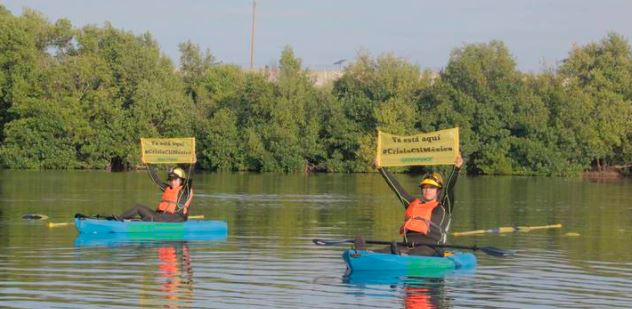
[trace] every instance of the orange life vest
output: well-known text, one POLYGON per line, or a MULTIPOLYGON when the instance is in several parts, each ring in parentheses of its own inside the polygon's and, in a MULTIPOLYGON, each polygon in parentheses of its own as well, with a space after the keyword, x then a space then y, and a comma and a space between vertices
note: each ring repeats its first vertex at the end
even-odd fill
MULTIPOLYGON (((160 211, 175 214, 177 211, 177 203, 180 191, 182 187, 172 188, 170 186, 166 186, 161 197, 161 201, 158 206, 158 211, 160 211)), ((189 201, 187 201, 183 210, 183 214, 186 215, 189 207, 191 199, 189 197, 189 201)))
POLYGON ((434 200, 423 203, 418 199, 416 199, 410 202, 405 212, 405 220, 404 224, 400 227, 400 234, 404 234, 407 231, 411 231, 418 232, 424 234, 428 234, 432 212, 439 204, 438 200, 434 200))

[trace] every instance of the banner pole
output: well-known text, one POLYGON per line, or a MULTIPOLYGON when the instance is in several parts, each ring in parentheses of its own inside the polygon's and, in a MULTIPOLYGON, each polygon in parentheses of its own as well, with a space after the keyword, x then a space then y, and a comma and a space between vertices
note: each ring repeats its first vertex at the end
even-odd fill
POLYGON ((456 127, 456 139, 455 137, 456 143, 456 155, 454 159, 455 161, 456 159, 460 153, 460 128, 458 127, 456 127))
POLYGON ((144 163, 145 163, 145 156, 144 145, 143 138, 140 139, 141 149, 141 162, 144 163))
POLYGON ((378 128, 377 133, 377 143, 376 156, 376 160, 379 166, 381 166, 381 151, 380 153, 381 145, 381 132, 378 128))

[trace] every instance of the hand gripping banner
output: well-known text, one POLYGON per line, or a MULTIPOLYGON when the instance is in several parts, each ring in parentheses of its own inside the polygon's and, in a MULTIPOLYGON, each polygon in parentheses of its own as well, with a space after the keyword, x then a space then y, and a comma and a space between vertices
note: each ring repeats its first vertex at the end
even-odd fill
POLYGON ((164 164, 185 163, 192 164, 196 162, 195 143, 195 138, 141 138, 141 159, 144 164, 164 164))
POLYGON ((376 158, 379 165, 383 167, 398 166, 429 165, 453 165, 459 152, 459 127, 455 128, 407 136, 401 136, 385 133, 378 130, 377 145, 377 153, 376 158))

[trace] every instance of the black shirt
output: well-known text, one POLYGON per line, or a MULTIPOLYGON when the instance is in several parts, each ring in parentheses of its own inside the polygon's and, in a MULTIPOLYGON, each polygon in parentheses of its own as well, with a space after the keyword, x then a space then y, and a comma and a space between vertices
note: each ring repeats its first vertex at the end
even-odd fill
MULTIPOLYGON (((405 236, 407 242, 445 243, 450 225, 452 212, 454 205, 454 186, 458 177, 459 169, 454 167, 446 183, 444 183, 443 188, 439 189, 438 196, 439 206, 435 207, 432 213, 430 227, 427 235, 418 232, 408 231, 405 236)), ((384 178, 389 186, 396 194, 399 200, 405 208, 417 198, 407 192, 396 179, 392 173, 385 168, 379 168, 380 173, 384 178)))

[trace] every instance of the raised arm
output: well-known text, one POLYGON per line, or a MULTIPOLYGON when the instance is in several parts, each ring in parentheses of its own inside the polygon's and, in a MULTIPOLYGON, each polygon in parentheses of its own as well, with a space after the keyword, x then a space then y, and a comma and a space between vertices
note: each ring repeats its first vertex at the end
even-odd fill
POLYGON ((388 186, 393 190, 399 200, 403 205, 405 209, 409 204, 411 202, 415 199, 415 197, 406 192, 404 188, 401 185, 396 179, 392 173, 385 168, 381 167, 378 167, 378 170, 385 180, 388 186))
POLYGON ((156 184, 160 187, 163 192, 168 185, 168 184, 163 182, 157 174, 157 170, 156 166, 152 165, 148 165, 148 170, 151 178, 154 182, 156 184))
POLYGON ((191 180, 190 178, 186 180, 186 183, 179 195, 177 203, 178 210, 182 215, 187 216, 188 216, 188 208, 187 206, 191 204, 193 197, 192 178, 191 180))
POLYGON ((462 156, 459 154, 455 160, 455 164, 450 175, 445 183, 445 185, 441 193, 440 200, 449 213, 453 213, 452 212, 454 205, 454 188, 457 181, 460 170, 463 164, 462 156))
POLYGON ((190 205, 192 201, 193 197, 193 189, 190 189, 188 192, 188 196, 183 206, 190 205))

